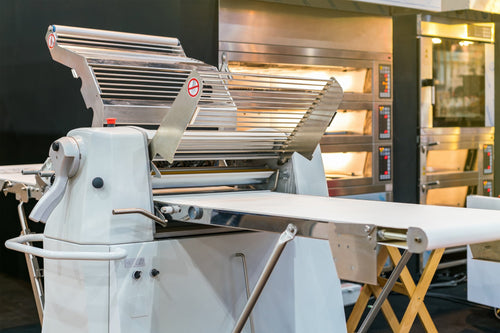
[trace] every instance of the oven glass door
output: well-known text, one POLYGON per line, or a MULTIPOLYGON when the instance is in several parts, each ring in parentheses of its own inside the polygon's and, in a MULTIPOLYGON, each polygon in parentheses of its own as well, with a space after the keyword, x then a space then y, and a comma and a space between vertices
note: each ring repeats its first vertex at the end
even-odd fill
POLYGON ((346 152, 326 153, 322 153, 323 163, 327 179, 342 179, 363 178, 372 177, 372 152, 368 151, 362 151, 360 152, 346 152))
POLYGON ((485 126, 485 43, 471 41, 440 38, 432 38, 432 52, 433 82, 423 82, 423 84, 434 85, 435 90, 432 127, 476 127, 485 126))

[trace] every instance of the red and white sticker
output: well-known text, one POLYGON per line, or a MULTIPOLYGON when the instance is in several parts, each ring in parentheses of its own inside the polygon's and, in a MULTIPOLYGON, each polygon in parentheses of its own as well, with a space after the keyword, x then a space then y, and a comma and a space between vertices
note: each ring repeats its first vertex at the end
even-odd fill
POLYGON ((196 97, 198 94, 200 90, 200 86, 199 82, 196 78, 192 78, 188 83, 188 94, 192 97, 196 97))
POLYGON ((56 38, 54 34, 50 34, 48 37, 48 45, 49 49, 51 49, 55 46, 56 38))

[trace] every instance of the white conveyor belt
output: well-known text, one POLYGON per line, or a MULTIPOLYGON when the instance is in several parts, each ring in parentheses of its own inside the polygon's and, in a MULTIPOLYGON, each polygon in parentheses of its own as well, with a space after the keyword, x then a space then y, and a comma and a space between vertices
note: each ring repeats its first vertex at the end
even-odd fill
POLYGON ((42 168, 42 164, 26 164, 24 165, 12 165, 0 166, 0 181, 9 181, 13 183, 20 183, 25 185, 36 186, 35 175, 23 175, 21 170, 39 170, 42 168))
POLYGON ((285 217, 335 223, 366 224, 371 224, 380 228, 403 229, 408 230, 408 238, 417 235, 423 237, 421 251, 496 240, 500 239, 500 211, 398 203, 312 196, 262 191, 206 193, 195 194, 158 196, 153 199, 157 202, 180 205, 186 205, 217 210, 249 214, 285 217))

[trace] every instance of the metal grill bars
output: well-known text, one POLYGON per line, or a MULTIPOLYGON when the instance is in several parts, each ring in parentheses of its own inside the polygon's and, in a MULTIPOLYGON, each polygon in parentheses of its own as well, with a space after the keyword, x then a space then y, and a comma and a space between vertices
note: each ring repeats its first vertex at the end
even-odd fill
POLYGON ((197 110, 177 149, 174 160, 238 159, 283 158, 297 151, 309 158, 333 116, 342 98, 342 91, 338 83, 333 79, 328 80, 242 73, 222 73, 213 67, 197 60, 186 57, 177 39, 61 26, 50 26, 46 38, 53 59, 73 69, 82 80, 82 94, 86 103, 94 112, 93 126, 102 126, 108 118, 117 118, 117 124, 144 125, 158 125, 174 101, 185 81, 194 68, 198 71, 203 81, 203 88, 197 110))
MULTIPOLYGON (((92 29, 73 27, 58 25, 53 25, 48 27, 48 35, 55 34, 55 43, 60 44, 69 49, 74 48, 115 49, 125 51, 135 51, 149 52, 186 57, 178 38, 161 37, 156 36, 92 29)), ((48 43, 52 41, 47 40, 48 43)))

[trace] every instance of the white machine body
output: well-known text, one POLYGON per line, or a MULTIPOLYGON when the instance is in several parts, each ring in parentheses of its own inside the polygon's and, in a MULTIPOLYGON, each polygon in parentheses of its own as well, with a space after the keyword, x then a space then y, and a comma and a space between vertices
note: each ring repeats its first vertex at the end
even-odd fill
POLYGON ((81 159, 79 168, 75 176, 70 178, 63 197, 48 219, 44 234, 48 237, 78 244, 103 244, 107 245, 149 241, 153 241, 153 221, 141 215, 112 215, 112 209, 133 207, 144 209, 151 212, 153 207, 147 147, 147 138, 142 130, 135 128, 116 127, 114 128, 85 128, 72 130, 67 134, 78 143, 81 159), (100 180, 102 184, 93 185, 93 182, 100 180))
MULTIPOLYGON (((45 300, 43 333, 75 332, 230 332, 247 300, 243 259, 245 260, 249 286, 252 290, 279 235, 271 233, 245 232, 153 240, 153 222, 144 216, 136 214, 114 216, 111 212, 116 208, 141 208, 153 212, 149 165, 147 159, 147 141, 142 131, 136 128, 120 127, 116 128, 87 128, 74 130, 67 134, 78 142, 81 158, 78 172, 68 180, 64 196, 47 221, 44 244, 45 250, 87 252, 110 252, 119 248, 127 251, 127 258, 118 261, 45 260, 45 300), (98 188, 92 185, 96 177, 102 178, 103 187, 98 188)), ((253 324, 255 332, 345 332, 346 328, 340 283, 329 247, 328 241, 297 237, 287 246, 261 295, 243 331, 250 332, 253 324)))
MULTIPOLYGON (((496 308, 500 308, 500 290, 498 287, 498 276, 500 276, 500 262, 491 260, 485 260, 473 258, 471 247, 468 245, 467 254, 467 294, 468 300, 474 302, 496 308)), ((479 196, 468 196, 467 201, 467 207, 472 208, 500 210, 500 199, 491 197, 479 196)))

